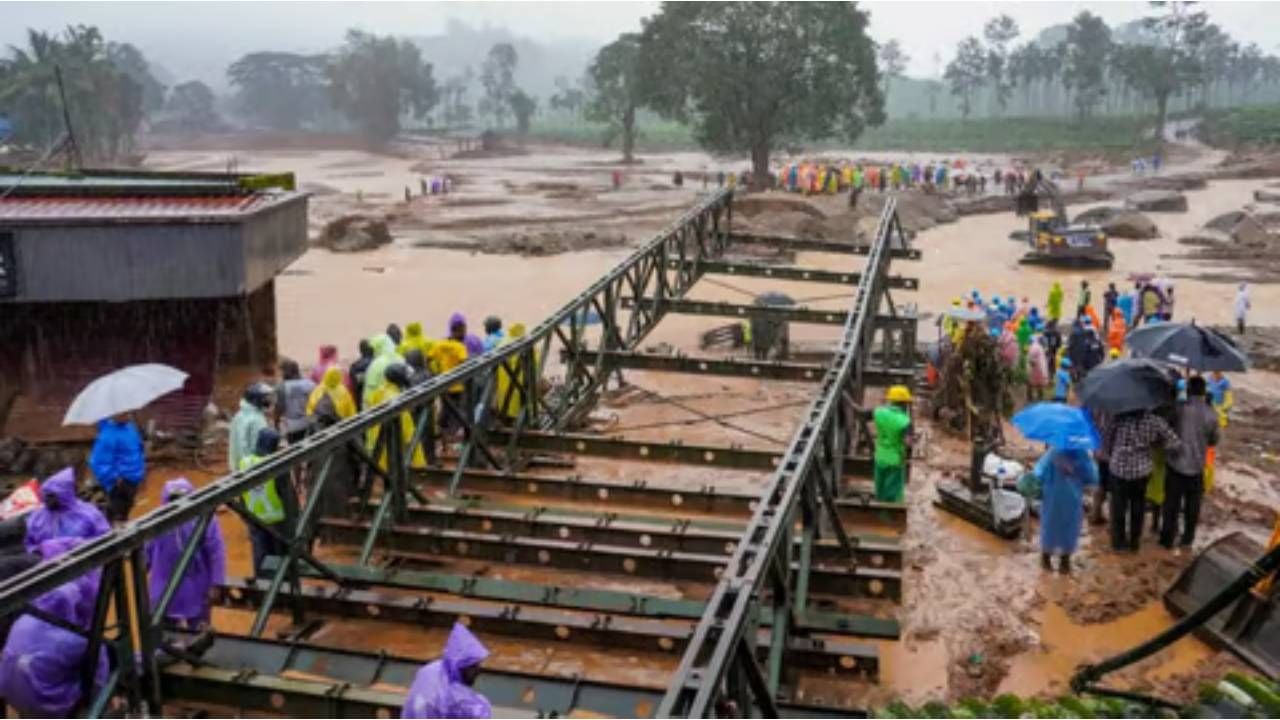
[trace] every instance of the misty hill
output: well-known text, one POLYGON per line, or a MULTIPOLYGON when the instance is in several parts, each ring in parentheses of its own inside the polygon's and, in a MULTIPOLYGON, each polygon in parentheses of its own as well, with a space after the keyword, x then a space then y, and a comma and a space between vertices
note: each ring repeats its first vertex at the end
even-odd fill
POLYGON ((555 79, 561 76, 572 82, 581 77, 599 46, 598 42, 568 40, 543 42, 516 35, 504 27, 474 27, 452 18, 442 34, 426 36, 406 36, 421 49, 424 60, 433 64, 433 75, 439 85, 453 76, 462 75, 469 67, 474 75, 466 98, 473 103, 483 93, 480 81, 481 67, 491 47, 499 43, 512 43, 518 57, 515 79, 517 86, 544 102, 555 90, 555 79))

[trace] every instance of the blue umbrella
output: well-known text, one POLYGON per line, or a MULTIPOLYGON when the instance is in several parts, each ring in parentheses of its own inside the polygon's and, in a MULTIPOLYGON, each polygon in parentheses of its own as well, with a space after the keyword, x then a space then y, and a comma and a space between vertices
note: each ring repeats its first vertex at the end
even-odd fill
POLYGON ((1082 409, 1062 403, 1041 402, 1028 406, 1013 416, 1012 422, 1027 439, 1043 442, 1057 449, 1071 449, 1094 450, 1101 446, 1099 435, 1088 413, 1082 409))

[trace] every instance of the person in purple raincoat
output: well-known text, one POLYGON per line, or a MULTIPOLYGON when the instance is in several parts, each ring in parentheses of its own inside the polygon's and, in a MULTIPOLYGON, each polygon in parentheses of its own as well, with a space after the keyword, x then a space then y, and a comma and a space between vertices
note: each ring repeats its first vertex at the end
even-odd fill
POLYGON ((467 332, 467 323, 464 315, 460 312, 454 312, 449 319, 449 336, 453 339, 463 343, 467 350, 468 358, 476 357, 484 353, 484 343, 479 337, 472 333, 467 332))
POLYGON ((401 718, 492 718, 492 708, 488 700, 471 687, 479 674, 481 663, 489 656, 489 651, 463 624, 455 623, 448 638, 441 658, 425 665, 417 673, 408 693, 401 718))
POLYGON ((74 469, 67 467, 45 480, 40 487, 43 506, 31 512, 27 520, 25 544, 29 553, 36 554, 41 543, 46 540, 62 537, 89 539, 109 533, 111 529, 107 519, 97 507, 76 497, 74 469))
MULTIPOLYGON (((88 639, 25 613, 16 620, 0 655, 0 696, 23 717, 68 717, 81 701, 82 665, 87 647, 88 639)), ((98 588, 97 574, 88 575, 58 587, 37 599, 34 604, 39 610, 84 628, 89 629, 98 588)), ((94 685, 101 686, 107 679, 108 663, 106 648, 100 647, 94 685)), ((79 542, 56 540, 44 543, 41 549, 53 557, 79 542)))
MULTIPOLYGON (((225 546, 217 520, 210 522, 165 613, 166 620, 194 628, 208 626, 210 619, 209 589, 225 581, 226 559, 225 546)), ((149 585, 152 608, 159 602, 194 531, 197 521, 192 520, 179 527, 147 543, 146 552, 149 570, 149 585)), ((162 493, 162 502, 167 503, 194 490, 187 478, 178 478, 165 483, 162 493)))

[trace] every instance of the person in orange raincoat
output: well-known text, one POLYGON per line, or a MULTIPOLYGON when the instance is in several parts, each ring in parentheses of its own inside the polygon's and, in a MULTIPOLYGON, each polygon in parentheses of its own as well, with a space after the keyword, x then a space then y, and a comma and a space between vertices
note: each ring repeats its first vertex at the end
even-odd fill
POLYGON ((1094 328, 1098 329, 1100 331, 1103 326, 1097 313, 1091 304, 1086 304, 1083 309, 1092 322, 1094 328))
POLYGON ((1127 332, 1127 328, 1123 314, 1119 309, 1113 311, 1107 335, 1107 344, 1109 349, 1116 350, 1122 350, 1124 344, 1124 340, 1127 332))

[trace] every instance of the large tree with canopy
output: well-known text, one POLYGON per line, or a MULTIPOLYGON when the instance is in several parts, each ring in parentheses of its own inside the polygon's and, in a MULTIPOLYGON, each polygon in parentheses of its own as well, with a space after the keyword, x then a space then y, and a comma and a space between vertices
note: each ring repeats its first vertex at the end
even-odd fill
POLYGON ((867 34, 868 15, 851 3, 829 2, 799 3, 775 2, 664 2, 657 14, 646 20, 641 42, 641 70, 646 88, 651 88, 647 104, 666 117, 692 124, 701 146, 716 152, 747 152, 751 155, 753 184, 761 188, 768 178, 770 153, 782 141, 829 138, 839 135, 852 143, 866 126, 884 122, 883 100, 876 63, 876 46, 867 34))

